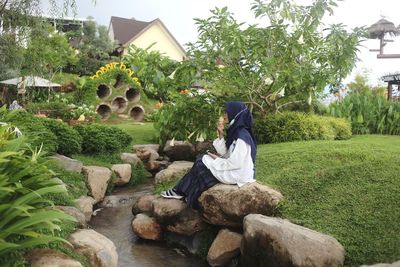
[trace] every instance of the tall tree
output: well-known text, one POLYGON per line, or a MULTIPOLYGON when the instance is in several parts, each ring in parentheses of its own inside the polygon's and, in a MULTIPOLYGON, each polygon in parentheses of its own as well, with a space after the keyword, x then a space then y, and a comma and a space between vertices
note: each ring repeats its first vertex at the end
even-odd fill
POLYGON ((88 17, 88 21, 85 22, 82 30, 82 34, 78 34, 81 38, 78 48, 79 53, 78 56, 78 61, 76 65, 72 65, 68 67, 68 71, 74 73, 81 75, 91 75, 97 70, 111 59, 110 55, 113 51, 114 46, 108 35, 108 31, 107 27, 98 24, 94 21, 92 17, 88 17))
POLYGON ((322 93, 325 87, 329 85, 336 85, 350 73, 357 59, 357 48, 365 32, 363 28, 356 28, 350 31, 346 30, 344 25, 338 24, 327 27, 322 23, 322 19, 327 13, 332 14, 336 3, 332 0, 315 0, 311 6, 298 6, 291 0, 284 1, 278 0, 264 1, 256 0, 252 8, 256 17, 262 20, 266 20, 269 26, 263 27, 256 25, 245 27, 243 23, 237 22, 227 8, 213 10, 211 17, 204 19, 196 19, 199 33, 198 41, 189 45, 189 53, 201 68, 203 79, 211 83, 215 92, 228 98, 235 98, 247 101, 256 109, 262 112, 272 111, 276 112, 288 105, 298 102, 306 102, 311 106, 312 100, 322 93))
MULTIPOLYGON (((42 0, 0 0, 0 19, 2 27, 0 29, 0 78, 3 78, 19 74, 23 61, 23 48, 27 45, 32 32, 36 29, 42 27, 42 22, 39 18, 41 14, 41 10, 42 0)), ((60 15, 67 14, 69 11, 76 12, 76 4, 75 0, 64 0, 60 2, 53 0, 49 0, 53 10, 58 10, 57 14, 60 15)))

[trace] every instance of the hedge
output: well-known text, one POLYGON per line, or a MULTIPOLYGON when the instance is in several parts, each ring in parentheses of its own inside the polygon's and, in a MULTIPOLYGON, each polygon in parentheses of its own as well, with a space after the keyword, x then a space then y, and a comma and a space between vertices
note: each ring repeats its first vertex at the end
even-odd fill
POLYGON ((258 116, 256 117, 254 125, 254 131, 258 144, 269 143, 274 143, 294 141, 319 140, 343 140, 351 138, 351 125, 347 120, 331 117, 326 117, 296 112, 285 112, 277 114, 269 115, 264 117, 258 116))

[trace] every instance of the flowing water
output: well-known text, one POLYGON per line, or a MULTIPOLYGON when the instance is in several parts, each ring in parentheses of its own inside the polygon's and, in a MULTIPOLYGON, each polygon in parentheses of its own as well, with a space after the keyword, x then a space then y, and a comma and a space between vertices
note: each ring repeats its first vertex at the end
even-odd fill
MULTIPOLYGON (((132 231, 131 224, 133 217, 131 210, 131 206, 126 206, 115 208, 104 208, 97 212, 96 216, 93 216, 90 224, 93 229, 102 234, 114 242, 118 253, 118 267, 162 267, 166 266, 183 267, 203 267, 208 266, 204 261, 197 257, 191 256, 186 256, 179 249, 170 247, 163 242, 147 241, 139 239, 132 231)), ((152 191, 152 184, 147 184, 132 188, 116 189, 112 195, 124 195, 141 194, 152 191)))

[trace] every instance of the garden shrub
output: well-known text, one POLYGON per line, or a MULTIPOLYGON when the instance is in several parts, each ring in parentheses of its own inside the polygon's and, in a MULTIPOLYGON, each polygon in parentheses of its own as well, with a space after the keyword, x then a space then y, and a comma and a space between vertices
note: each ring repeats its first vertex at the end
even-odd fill
POLYGON ((257 116, 255 121, 254 128, 255 135, 258 143, 273 143, 293 141, 320 140, 347 139, 351 137, 351 128, 349 123, 342 119, 338 119, 331 117, 323 117, 315 115, 309 115, 304 113, 294 112, 287 112, 265 116, 266 117, 257 116))
POLYGON ((90 154, 111 153, 117 152, 127 147, 132 141, 132 137, 126 133, 122 130, 115 127, 97 124, 88 124, 86 125, 75 125, 74 128, 78 131, 82 138, 82 152, 86 154, 90 154))
POLYGON ((193 143, 196 141, 207 140, 211 140, 216 137, 216 124, 218 117, 222 112, 223 106, 218 99, 209 93, 201 93, 195 90, 190 90, 185 89, 178 94, 171 94, 170 98, 173 99, 168 103, 160 104, 161 108, 153 115, 155 122, 154 127, 158 132, 161 144, 163 144, 169 139, 184 140, 188 140, 193 143))
POLYGON ((43 119, 42 121, 45 127, 51 131, 55 135, 57 139, 58 146, 57 153, 68 156, 73 154, 80 153, 82 149, 81 142, 82 144, 82 138, 78 132, 73 128, 69 126, 63 122, 52 119, 43 119))
POLYGON ((49 118, 54 118, 69 119, 65 116, 69 114, 69 112, 70 108, 68 107, 67 103, 60 102, 56 102, 52 101, 54 102, 45 102, 35 103, 31 102, 26 105, 26 110, 31 113, 35 114, 42 113, 46 114, 49 118))
POLYGON ((327 119, 333 129, 335 138, 337 140, 346 140, 352 137, 352 131, 351 124, 345 119, 341 118, 325 117, 326 121, 327 119))
POLYGON ((43 123, 43 119, 37 118, 31 114, 22 110, 16 110, 9 112, 2 112, 2 116, 1 120, 5 122, 9 122, 18 127, 22 132, 22 133, 28 137, 28 143, 33 147, 31 148, 40 147, 43 143, 43 150, 50 154, 54 154, 58 150, 58 146, 57 137, 53 133, 53 132, 46 128, 43 123))
POLYGON ((0 263, 9 263, 9 266, 15 266, 15 263, 20 262, 24 250, 29 249, 55 241, 66 241, 58 236, 57 238, 57 233, 60 229, 60 225, 68 221, 74 221, 74 219, 60 211, 50 208, 54 205, 46 196, 50 194, 62 193, 66 190, 51 178, 51 171, 40 161, 40 153, 35 153, 28 155, 23 149, 25 147, 25 138, 21 137, 16 139, 6 126, 1 126, 0 131, 0 201, 1 205, 0 214, 0 263))

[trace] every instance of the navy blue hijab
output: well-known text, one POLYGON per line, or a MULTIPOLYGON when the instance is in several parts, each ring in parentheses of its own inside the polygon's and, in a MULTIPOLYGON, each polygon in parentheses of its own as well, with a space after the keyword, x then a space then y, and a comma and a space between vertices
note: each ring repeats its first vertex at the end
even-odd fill
POLYGON ((256 141, 254 135, 252 131, 253 118, 251 113, 244 103, 240 102, 227 102, 225 105, 225 109, 227 113, 229 122, 229 126, 227 130, 227 137, 226 146, 229 150, 230 145, 237 139, 239 138, 251 146, 251 156, 254 164, 256 159, 256 141))

